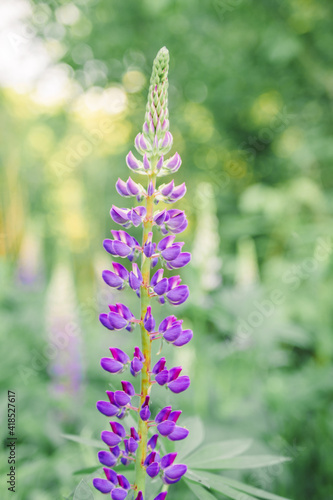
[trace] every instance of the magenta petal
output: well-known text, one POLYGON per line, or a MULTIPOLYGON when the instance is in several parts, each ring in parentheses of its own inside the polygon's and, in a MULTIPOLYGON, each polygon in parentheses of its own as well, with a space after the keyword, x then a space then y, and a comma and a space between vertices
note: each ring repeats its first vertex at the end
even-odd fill
POLYGON ((168 435, 168 439, 173 440, 171 441, 176 441, 184 439, 188 436, 189 432, 188 429, 186 429, 182 427, 176 425, 173 431, 168 435))
POLYGON ((172 408, 171 406, 166 406, 168 407, 165 407, 156 415, 155 420, 156 423, 159 423, 165 420, 167 420, 169 415, 170 415, 172 408))
POLYGON ((110 424, 112 431, 116 434, 122 438, 126 437, 126 433, 125 429, 122 424, 121 424, 118 422, 111 421, 110 424))
POLYGON ((110 347, 110 351, 115 360, 116 360, 124 364, 128 363, 129 361, 129 357, 125 352, 118 348, 112 347, 110 347))
POLYGON ((168 387, 173 393, 177 393, 177 394, 186 390, 190 385, 190 378, 187 376, 182 376, 168 383, 168 387))
POLYGON ((160 493, 156 496, 154 500, 165 500, 167 495, 167 492, 162 492, 160 493))

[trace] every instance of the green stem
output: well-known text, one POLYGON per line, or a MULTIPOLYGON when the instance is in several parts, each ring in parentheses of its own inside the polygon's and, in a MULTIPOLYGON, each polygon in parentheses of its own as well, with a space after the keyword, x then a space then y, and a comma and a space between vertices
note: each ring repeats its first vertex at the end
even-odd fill
MULTIPOLYGON (((136 454, 136 474, 134 487, 137 492, 142 491, 143 496, 145 492, 146 473, 143 465, 146 457, 148 436, 148 422, 144 421, 139 418, 139 423, 138 432, 140 439, 139 445, 136 454)), ((150 374, 151 368, 151 340, 142 322, 141 325, 141 335, 142 351, 145 359, 141 373, 141 397, 140 406, 142 405, 147 395, 149 394, 151 386, 150 374)), ((146 257, 142 252, 141 272, 143 279, 143 283, 140 290, 141 296, 141 322, 143 320, 150 302, 149 292, 150 274, 150 267, 151 259, 146 257)), ((143 233, 142 246, 144 245, 153 226, 153 217, 154 197, 149 195, 146 199, 146 206, 147 212, 145 220, 143 224, 143 233)), ((155 188, 156 174, 154 173, 148 176, 148 186, 151 180, 155 188)), ((152 158, 151 162, 152 170, 154 172, 157 160, 152 158)))

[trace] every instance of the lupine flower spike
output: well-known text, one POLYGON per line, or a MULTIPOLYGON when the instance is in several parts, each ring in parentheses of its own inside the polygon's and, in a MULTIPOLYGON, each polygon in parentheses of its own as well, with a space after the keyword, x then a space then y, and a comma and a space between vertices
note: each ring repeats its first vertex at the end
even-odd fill
POLYGON ((181 199, 186 191, 185 183, 176 186, 173 180, 156 186, 157 179, 177 171, 182 163, 178 153, 166 158, 172 146, 173 138, 169 130, 168 107, 168 77, 169 54, 165 47, 159 51, 153 64, 144 123, 142 130, 135 138, 135 148, 141 159, 137 158, 130 150, 125 161, 134 176, 139 174, 146 177, 145 187, 129 177, 127 181, 117 179, 116 190, 123 198, 135 197, 140 205, 129 208, 112 206, 110 214, 113 221, 125 229, 111 230, 112 238, 104 240, 104 248, 114 258, 129 259, 131 270, 118 262, 111 262, 109 268, 102 273, 103 280, 111 287, 121 290, 127 285, 140 297, 141 311, 138 319, 126 305, 119 303, 109 305, 109 311, 100 315, 100 322, 109 330, 127 330, 131 332, 139 324, 141 337, 141 346, 136 346, 132 357, 117 347, 110 347, 111 357, 102 357, 101 368, 112 374, 123 373, 128 368, 129 376, 140 377, 141 391, 137 395, 131 381, 123 380, 118 390, 106 391, 107 399, 97 402, 97 410, 108 418, 114 418, 109 423, 110 427, 100 435, 105 447, 98 454, 98 460, 103 465, 104 477, 92 480, 95 488, 101 492, 110 495, 113 500, 123 500, 127 497, 135 500, 165 500, 168 486, 179 481, 187 470, 186 465, 176 463, 177 453, 161 454, 157 441, 164 439, 175 441, 185 439, 189 433, 187 429, 177 424, 182 412, 169 406, 162 408, 155 415, 151 414, 151 385, 163 386, 176 394, 186 391, 190 384, 189 376, 181 374, 182 366, 167 368, 166 359, 162 356, 151 368, 151 345, 154 339, 180 347, 188 343, 193 335, 191 330, 183 329, 182 321, 173 315, 167 316, 157 325, 154 316, 154 304, 169 302, 173 306, 183 304, 189 296, 188 287, 182 283, 179 275, 165 277, 163 267, 150 271, 159 264, 169 271, 185 266, 191 259, 190 253, 181 251, 184 243, 175 241, 177 235, 187 228, 187 219, 185 213, 178 209, 153 210, 160 201, 171 204, 181 199), (153 499, 146 497, 146 481, 161 476, 161 492, 153 499), (117 464, 127 465, 135 462, 135 481, 132 485, 125 476, 116 472, 117 464), (131 226, 144 228, 141 244, 126 231, 131 226), (126 414, 134 411, 137 415, 138 428, 126 426, 126 414), (153 240, 157 229, 162 234, 158 242, 153 240), (141 268, 135 261, 141 256, 141 268))

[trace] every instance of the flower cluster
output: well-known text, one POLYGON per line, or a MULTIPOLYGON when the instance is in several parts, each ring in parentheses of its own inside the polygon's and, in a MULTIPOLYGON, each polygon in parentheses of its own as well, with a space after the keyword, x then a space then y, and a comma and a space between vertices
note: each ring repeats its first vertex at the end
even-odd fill
POLYGON ((147 187, 145 188, 130 177, 125 181, 117 179, 116 190, 123 197, 134 197, 141 204, 130 209, 112 206, 110 214, 113 221, 125 229, 111 231, 112 239, 106 239, 103 244, 106 251, 113 256, 128 260, 130 269, 117 262, 111 262, 110 269, 103 271, 102 277, 106 284, 118 290, 130 287, 140 299, 141 309, 140 318, 136 317, 126 305, 119 303, 109 305, 109 311, 100 315, 101 324, 109 330, 127 330, 131 332, 138 326, 141 332, 141 346, 136 346, 132 357, 117 347, 110 347, 111 357, 102 357, 100 367, 112 374, 124 373, 127 368, 131 377, 140 376, 140 393, 136 393, 134 386, 129 380, 122 380, 118 391, 106 391, 106 400, 97 401, 97 408, 104 416, 116 418, 109 422, 110 428, 101 432, 101 438, 106 448, 98 453, 99 462, 103 465, 104 478, 96 478, 92 481, 96 489, 111 496, 112 500, 124 500, 132 489, 136 500, 149 500, 145 495, 146 479, 161 476, 163 489, 153 500, 162 500, 166 498, 168 485, 178 482, 187 471, 186 465, 175 463, 177 453, 160 454, 159 439, 174 441, 185 439, 189 433, 187 429, 177 424, 182 412, 166 405, 153 417, 150 408, 152 386, 164 386, 176 394, 186 391, 190 384, 189 376, 181 375, 182 366, 167 368, 165 356, 160 358, 151 368, 151 345, 153 341, 167 342, 179 348, 188 343, 193 335, 192 330, 182 328, 183 321, 172 315, 167 316, 157 326, 150 301, 155 300, 161 304, 168 303, 175 306, 184 303, 189 295, 188 287, 181 283, 180 276, 165 276, 163 272, 182 268, 190 262, 191 254, 182 250, 184 243, 175 241, 176 236, 187 228, 187 219, 183 210, 163 208, 154 212, 154 206, 160 203, 171 204, 181 199, 186 191, 185 183, 175 186, 174 181, 156 186, 156 180, 160 177, 177 171, 182 163, 178 152, 168 159, 164 159, 172 145, 173 139, 169 129, 167 98, 168 82, 167 78, 169 55, 166 48, 162 48, 154 61, 143 130, 135 139, 135 147, 143 160, 138 160, 130 150, 126 158, 127 165, 134 173, 147 176, 147 187), (119 463, 125 466, 135 462, 135 481, 132 485, 125 476, 113 470, 119 463), (131 226, 143 228, 143 236, 141 244, 125 230, 131 226), (126 429, 126 416, 130 411, 137 414, 138 428, 132 427, 126 429), (161 233, 161 239, 154 241, 154 229, 161 233), (151 276, 151 269, 162 265, 151 276), (141 267, 135 262, 141 256, 141 267))

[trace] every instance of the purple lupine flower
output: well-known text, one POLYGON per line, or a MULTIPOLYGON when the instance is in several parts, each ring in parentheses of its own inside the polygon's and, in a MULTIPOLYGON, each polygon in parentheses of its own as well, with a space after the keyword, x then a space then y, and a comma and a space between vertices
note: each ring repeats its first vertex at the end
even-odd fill
MULTIPOLYGON (((167 96, 168 51, 163 47, 159 52, 154 62, 148 95, 148 102, 142 132, 135 137, 135 147, 142 160, 138 160, 130 150, 126 158, 127 165, 133 173, 147 176, 146 188, 130 177, 126 182, 119 178, 116 183, 116 191, 124 198, 134 197, 140 205, 129 208, 123 208, 112 205, 110 213, 113 222, 125 228, 143 227, 143 236, 141 244, 124 229, 111 231, 113 239, 105 239, 103 245, 106 251, 114 257, 127 258, 132 264, 131 270, 116 262, 111 262, 109 269, 103 271, 102 278, 110 287, 121 290, 128 284, 140 299, 141 306, 138 320, 126 305, 119 303, 109 305, 109 312, 100 314, 100 323, 110 331, 119 331, 125 329, 131 332, 138 323, 141 329, 142 347, 136 346, 131 359, 122 349, 110 347, 111 357, 101 358, 101 367, 111 374, 122 373, 129 366, 130 374, 135 377, 141 376, 139 394, 128 380, 121 380, 121 386, 106 392, 108 401, 97 401, 97 408, 103 415, 119 419, 110 421, 110 430, 103 430, 100 436, 106 447, 98 452, 98 460, 104 467, 105 478, 94 478, 94 487, 105 494, 109 493, 112 500, 124 500, 132 487, 136 500, 152 500, 145 497, 145 478, 154 478, 160 475, 163 483, 170 484, 178 482, 187 470, 186 465, 174 463, 178 453, 169 453, 161 457, 159 441, 165 438, 174 441, 185 439, 190 431, 178 424, 182 412, 167 405, 151 418, 151 387, 153 383, 167 388, 176 395, 189 388, 190 380, 187 375, 181 375, 182 366, 167 369, 165 357, 160 357, 151 370, 151 342, 157 339, 180 347, 188 343, 193 335, 191 330, 183 329, 183 321, 171 314, 165 317, 157 328, 153 312, 153 300, 162 304, 167 302, 172 306, 182 305, 189 297, 189 290, 178 275, 165 277, 163 266, 169 271, 182 268, 190 262, 191 254, 183 251, 184 242, 177 242, 175 237, 186 229, 188 222, 184 211, 177 209, 154 211, 154 206, 161 202, 171 204, 181 199, 186 193, 185 183, 176 186, 174 180, 156 186, 157 178, 176 172, 181 167, 181 159, 178 153, 166 158, 174 142, 169 127, 167 96), (129 465, 135 461, 136 477, 133 485, 122 475, 110 468, 129 465), (128 428, 126 416, 131 412, 135 412, 138 425, 128 428), (148 439, 148 427, 156 427, 156 432, 148 439), (141 269, 134 260, 141 255, 141 269), (159 264, 159 268, 151 276, 151 269, 159 264), (155 241, 157 231, 163 236, 155 241)), ((153 500, 166 500, 167 492, 161 491, 153 500)))

